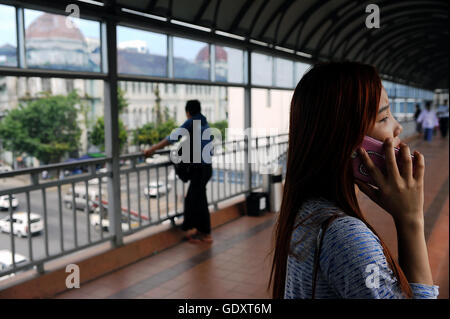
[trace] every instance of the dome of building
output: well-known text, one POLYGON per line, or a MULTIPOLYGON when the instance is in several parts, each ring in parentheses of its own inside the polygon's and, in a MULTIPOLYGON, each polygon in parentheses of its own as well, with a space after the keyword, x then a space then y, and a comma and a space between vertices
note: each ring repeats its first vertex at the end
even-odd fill
POLYGON ((27 39, 32 39, 43 38, 47 39, 52 38, 64 38, 74 40, 79 40, 83 42, 85 41, 84 36, 76 25, 72 22, 72 27, 68 27, 66 24, 66 16, 44 13, 33 21, 26 30, 25 34, 27 39))
MULTIPOLYGON (((221 47, 216 45, 215 50, 216 62, 227 61, 227 52, 221 47)), ((206 46, 200 50, 196 57, 196 61, 199 62, 205 61, 209 61, 209 48, 210 47, 206 46)))

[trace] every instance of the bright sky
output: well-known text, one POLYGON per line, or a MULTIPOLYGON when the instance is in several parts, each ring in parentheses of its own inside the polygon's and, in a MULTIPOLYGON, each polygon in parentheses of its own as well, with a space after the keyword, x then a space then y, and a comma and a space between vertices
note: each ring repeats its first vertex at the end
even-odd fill
POLYGON ((0 25, 0 45, 7 43, 12 44, 10 45, 16 46, 16 40, 15 17, 15 11, 14 7, 2 5, 0 5, 0 18, 2 22, 0 25))

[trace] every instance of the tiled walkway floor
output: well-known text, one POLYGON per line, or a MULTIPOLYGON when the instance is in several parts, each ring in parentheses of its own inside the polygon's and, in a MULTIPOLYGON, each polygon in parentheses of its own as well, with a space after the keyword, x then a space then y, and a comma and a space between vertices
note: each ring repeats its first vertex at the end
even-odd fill
MULTIPOLYGON (((175 299, 196 298, 261 298, 271 298, 266 289, 271 260, 269 256, 275 214, 269 213, 259 217, 242 217, 213 230, 214 241, 213 245, 203 244, 195 245, 186 242, 88 283, 82 284, 81 288, 60 294, 55 298, 171 298, 175 299)), ((448 140, 435 139, 430 145, 418 140, 411 143, 412 150, 416 148, 424 154, 426 159, 425 202, 426 235, 434 283, 440 286, 440 298, 448 298, 449 233, 448 224, 449 205, 448 194, 448 140)), ((359 193, 360 204, 368 219, 387 243, 395 255, 397 254, 395 229, 390 216, 379 208, 364 195, 359 193)))

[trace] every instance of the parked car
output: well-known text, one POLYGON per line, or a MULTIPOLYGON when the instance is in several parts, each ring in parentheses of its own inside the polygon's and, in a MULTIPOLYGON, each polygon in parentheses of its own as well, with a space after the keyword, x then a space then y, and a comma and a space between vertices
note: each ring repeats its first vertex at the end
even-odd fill
MULTIPOLYGON (((0 196, 0 209, 3 210, 5 209, 9 209, 10 205, 9 199, 9 195, 2 195, 4 196, 0 196)), ((18 207, 19 203, 18 199, 14 196, 16 195, 12 195, 11 206, 14 209, 18 207)))
POLYGON ((145 159, 145 163, 150 164, 157 164, 170 162, 170 158, 169 155, 154 154, 153 156, 145 159))
POLYGON ((155 197, 160 196, 166 194, 166 192, 170 192, 171 188, 171 184, 167 184, 167 190, 166 188, 166 184, 162 182, 157 183, 155 182, 151 182, 150 181, 149 186, 144 188, 144 195, 147 197, 155 197))
MULTIPOLYGON (((90 215, 90 219, 91 225, 98 229, 100 229, 100 207, 96 207, 94 213, 90 215)), ((109 232, 109 225, 108 213, 107 208, 103 208, 103 210, 101 222, 101 228, 105 231, 109 232)), ((128 216, 124 215, 121 216, 121 221, 122 231, 127 231, 129 230, 129 226, 128 221, 129 220, 128 216)), ((134 218, 130 218, 130 222, 131 228, 134 228, 139 226, 139 224, 134 218)))
MULTIPOLYGON (((72 189, 68 189, 70 190, 64 195, 63 201, 66 208, 72 209, 73 203, 73 196, 75 199, 75 208, 83 211, 86 207, 86 191, 85 186, 75 186, 75 194, 72 194, 72 189)), ((93 205, 93 201, 97 199, 98 195, 98 190, 94 189, 90 189, 88 192, 88 202, 89 212, 92 212, 94 209, 93 205)))
POLYGON ((12 171, 12 168, 10 166, 2 164, 0 164, 0 173, 12 171))
MULTIPOLYGON (((30 233, 32 235, 36 233, 40 233, 43 229, 43 222, 40 215, 35 213, 30 213, 30 227, 28 227, 28 216, 27 212, 18 212, 12 214, 13 234, 22 237, 26 237, 30 233)), ((10 233, 10 216, 0 219, 0 232, 10 233)))
MULTIPOLYGON (((11 267, 12 267, 12 252, 9 250, 4 249, 6 250, 0 250, 0 271, 4 271, 11 267)), ((26 257, 22 255, 15 253, 15 262, 16 266, 26 263, 28 261, 26 257)), ((3 276, 0 277, 0 281, 3 280, 10 278, 14 276, 14 273, 13 273, 3 276)))
MULTIPOLYGON (((91 185, 98 185, 99 179, 97 178, 92 178, 94 179, 91 179, 87 182, 91 185)), ((107 183, 108 179, 107 176, 105 176, 101 178, 101 183, 107 183)), ((105 173, 107 172, 107 168, 102 168, 98 170, 98 173, 105 173)))

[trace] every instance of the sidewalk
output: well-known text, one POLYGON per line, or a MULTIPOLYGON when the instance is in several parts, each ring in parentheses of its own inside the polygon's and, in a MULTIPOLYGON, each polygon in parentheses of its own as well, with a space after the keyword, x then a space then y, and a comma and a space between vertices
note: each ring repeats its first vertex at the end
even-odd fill
MULTIPOLYGON (((268 212, 265 216, 255 217, 245 216, 213 230, 214 242, 211 246, 206 244, 194 245, 186 242, 88 283, 82 284, 81 288, 60 294, 55 298, 169 298, 173 299, 198 298, 262 298, 270 298, 270 293, 266 290, 271 264, 270 252, 273 227, 276 215, 268 212)), ((440 298, 448 298, 449 237, 448 220, 449 209, 448 184, 448 140, 443 141, 436 137, 430 145, 418 140, 410 144, 412 151, 416 148, 424 154, 426 159, 425 198, 425 230, 431 266, 435 283, 440 286, 440 298)), ((360 193, 359 197, 361 209, 366 213, 368 219, 383 238, 393 253, 397 256, 396 235, 392 218, 373 203, 365 195, 360 193)))

